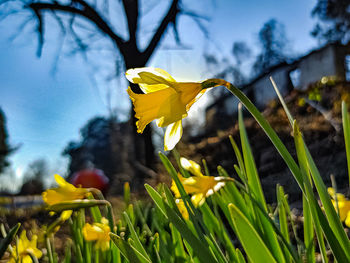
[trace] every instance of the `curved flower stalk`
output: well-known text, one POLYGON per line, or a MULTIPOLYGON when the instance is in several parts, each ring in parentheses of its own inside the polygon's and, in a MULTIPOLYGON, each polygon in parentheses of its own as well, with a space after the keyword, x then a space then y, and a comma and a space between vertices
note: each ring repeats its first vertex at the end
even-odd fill
POLYGON ((332 198, 331 202, 332 200, 333 205, 338 213, 341 221, 344 222, 345 222, 346 226, 350 227, 350 200, 346 199, 344 195, 339 193, 336 193, 334 188, 330 187, 329 189, 328 187, 328 192, 332 198))
POLYGON ((133 103, 136 114, 134 115, 138 120, 136 123, 138 133, 142 133, 147 124, 156 119, 159 127, 167 127, 164 136, 164 151, 172 150, 182 137, 182 119, 186 117, 190 108, 205 92, 209 88, 218 86, 227 85, 226 81, 219 79, 211 79, 201 82, 177 82, 172 76, 162 69, 145 67, 147 68, 143 68, 129 69, 126 73, 126 78, 131 82, 139 85, 142 90, 145 94, 135 94, 129 86, 127 91, 133 103))
POLYGON ((17 246, 13 246, 11 258, 9 262, 12 263, 20 262, 25 263, 31 263, 32 261, 32 257, 39 259, 42 257, 42 253, 37 247, 37 236, 33 235, 31 240, 28 240, 25 230, 23 230, 18 241, 17 246))
MULTIPOLYGON (((183 186, 186 193, 192 195, 191 200, 195 207, 201 206, 205 201, 206 197, 208 197, 216 192, 225 185, 225 184, 230 178, 222 177, 204 176, 201 171, 199 164, 191 160, 187 160, 186 158, 180 158, 181 165, 187 170, 193 174, 193 176, 186 178, 179 174, 178 176, 183 186)), ((172 181, 171 189, 177 199, 181 198, 180 193, 174 181, 172 181)), ((180 212, 181 210, 179 206, 181 202, 177 202, 180 212)))
POLYGON ((101 223, 93 223, 92 225, 88 223, 85 224, 82 230, 83 235, 86 241, 96 241, 95 247, 96 249, 100 249, 103 251, 109 249, 110 243, 110 238, 109 234, 111 231, 108 220, 104 217, 101 219, 101 223))
POLYGON ((84 188, 78 188, 71 184, 67 182, 60 176, 56 174, 55 179, 59 187, 55 188, 49 189, 43 192, 42 195, 44 202, 48 204, 48 205, 52 205, 67 201, 70 201, 80 199, 84 199, 89 192, 88 189, 84 188))

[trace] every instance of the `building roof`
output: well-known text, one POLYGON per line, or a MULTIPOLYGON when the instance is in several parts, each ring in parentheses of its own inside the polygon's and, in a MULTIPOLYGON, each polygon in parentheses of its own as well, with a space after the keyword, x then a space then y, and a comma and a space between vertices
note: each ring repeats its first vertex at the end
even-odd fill
MULTIPOLYGON (((310 51, 306 54, 293 60, 289 61, 284 61, 271 67, 254 78, 240 88, 243 91, 248 91, 252 86, 255 83, 261 79, 266 77, 267 75, 271 75, 274 70, 286 67, 290 67, 292 71, 292 69, 297 66, 299 62, 316 53, 322 52, 326 49, 332 46, 335 47, 344 47, 348 48, 350 53, 350 42, 346 44, 343 44, 339 42, 331 42, 319 48, 310 51)), ((216 100, 205 109, 208 110, 212 108, 217 104, 219 104, 223 102, 230 96, 232 96, 230 94, 226 94, 216 100)))

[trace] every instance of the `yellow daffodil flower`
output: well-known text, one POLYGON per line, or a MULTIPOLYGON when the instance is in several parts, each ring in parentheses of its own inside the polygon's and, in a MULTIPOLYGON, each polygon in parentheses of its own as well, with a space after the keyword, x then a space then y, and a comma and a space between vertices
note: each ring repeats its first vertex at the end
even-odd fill
MULTIPOLYGON (((178 176, 183 186, 186 193, 192 195, 191 200, 193 204, 197 207, 203 204, 205 200, 205 198, 213 194, 223 187, 228 178, 222 177, 204 176, 200 170, 200 166, 193 161, 185 159, 186 158, 181 158, 180 161, 183 168, 191 172, 193 176, 186 178, 179 174, 178 176)), ((172 183, 171 189, 174 193, 176 198, 180 198, 181 196, 175 182, 173 180, 172 183)))
POLYGON ((55 179, 59 186, 60 187, 56 188, 49 189, 42 193, 43 201, 49 205, 52 205, 63 202, 68 201, 76 200, 85 198, 88 192, 88 190, 84 188, 78 188, 71 184, 67 182, 60 176, 56 174, 55 179))
POLYGON ((341 221, 345 222, 345 223, 349 228, 350 226, 350 201, 347 199, 346 199, 344 195, 339 193, 336 193, 334 189, 334 188, 329 187, 331 188, 328 188, 328 192, 332 198, 332 202, 339 215, 341 221))
POLYGON ((85 224, 82 230, 83 235, 86 241, 96 241, 95 248, 104 251, 108 249, 110 245, 110 238, 109 233, 111 232, 110 228, 108 224, 108 220, 104 217, 101 219, 101 223, 93 223, 92 225, 88 223, 85 224))
POLYGON ((225 80, 215 79, 208 80, 201 82, 177 82, 172 76, 162 69, 146 67, 148 68, 129 69, 126 73, 126 78, 131 82, 139 85, 142 90, 145 94, 135 94, 129 86, 127 91, 133 103, 135 111, 135 116, 138 120, 136 123, 138 133, 142 133, 147 124, 156 119, 159 127, 167 127, 164 136, 164 150, 169 150, 173 149, 180 139, 183 131, 182 126, 182 119, 188 116, 187 112, 190 108, 204 93, 209 88, 228 84, 225 80))
POLYGON ((37 236, 33 234, 31 241, 29 241, 26 235, 26 231, 24 230, 23 230, 17 243, 18 247, 16 246, 13 247, 11 258, 9 262, 12 263, 20 262, 23 263, 31 263, 32 259, 30 255, 34 256, 38 259, 42 257, 42 253, 37 247, 37 236))

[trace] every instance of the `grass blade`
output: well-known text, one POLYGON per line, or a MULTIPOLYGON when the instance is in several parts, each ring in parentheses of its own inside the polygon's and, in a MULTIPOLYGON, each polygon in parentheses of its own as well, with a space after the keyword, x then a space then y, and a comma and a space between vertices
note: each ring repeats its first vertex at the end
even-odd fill
POLYGON ((262 128, 282 157, 285 161, 288 167, 299 185, 300 189, 304 190, 304 186, 299 168, 295 161, 289 152, 276 133, 271 126, 255 106, 243 92, 231 84, 228 88, 231 93, 237 97, 252 115, 258 123, 262 128))
POLYGON ((123 214, 125 221, 126 221, 130 231, 132 240, 134 241, 135 245, 135 247, 139 253, 143 255, 150 263, 151 261, 151 260, 148 255, 141 242, 139 238, 127 213, 125 212, 123 212, 123 214))
POLYGON ((209 252, 208 245, 203 243, 201 240, 196 237, 188 227, 174 211, 166 204, 163 205, 165 205, 166 213, 169 219, 181 234, 182 236, 188 243, 193 249, 193 251, 198 258, 199 258, 200 262, 205 262, 212 263, 217 262, 211 253, 209 252))
POLYGON ((349 261, 348 252, 343 248, 349 245, 347 237, 342 237, 342 232, 345 234, 344 230, 331 202, 330 198, 322 179, 306 147, 296 121, 294 121, 293 130, 294 137, 298 158, 301 168, 301 172, 304 177, 305 190, 307 199, 314 224, 317 237, 320 247, 321 253, 323 257, 323 261, 327 261, 327 257, 321 231, 321 227, 329 244, 333 251, 333 253, 339 262, 349 261), (327 219, 325 218, 324 214, 319 213, 320 208, 314 195, 311 183, 311 176, 312 178, 324 207, 324 209, 327 219), (328 230, 330 226, 331 231, 328 230))
POLYGON ((270 263, 277 262, 259 235, 249 221, 234 204, 229 204, 229 210, 236 229, 237 235, 251 262, 257 263, 261 263, 270 262, 270 263))
POLYGON ((129 262, 142 263, 142 262, 137 255, 134 249, 125 241, 115 234, 114 233, 110 233, 109 235, 114 243, 119 249, 121 253, 124 257, 128 259, 129 262))
POLYGON ((17 223, 9 232, 0 242, 0 259, 2 258, 8 247, 12 241, 21 225, 20 223, 17 223))
MULTIPOLYGON (((240 133, 243 156, 244 163, 249 187, 252 191, 254 197, 264 209, 267 213, 267 207, 265 199, 256 167, 254 159, 244 124, 243 120, 242 107, 239 103, 239 129, 240 133)), ((267 240, 267 243, 273 254, 279 262, 284 262, 283 254, 276 235, 271 226, 264 216, 262 215, 259 209, 256 214, 258 215, 263 229, 262 230, 267 240)))
MULTIPOLYGON (((286 213, 287 212, 284 204, 285 200, 285 195, 283 189, 283 187, 279 185, 278 184, 276 188, 277 198, 277 203, 279 219, 280 230, 287 243, 288 242, 290 245, 290 239, 288 225, 286 213)), ((286 261, 289 262, 291 261, 291 256, 287 256, 288 251, 286 246, 284 246, 284 253, 286 256, 286 261)))
POLYGON ((291 127, 293 127, 293 120, 294 120, 284 100, 273 78, 271 77, 273 76, 270 76, 270 80, 277 95, 282 105, 287 116, 290 123, 291 127))
POLYGON ((350 119, 346 103, 343 100, 342 105, 342 116, 343 130, 345 143, 346 153, 348 168, 349 186, 350 188, 350 119))
POLYGON ((147 184, 145 184, 145 187, 148 193, 155 203, 156 205, 164 216, 167 217, 165 210, 164 203, 162 197, 154 188, 147 184))
MULTIPOLYGON (((306 256, 307 262, 315 262, 315 254, 314 235, 314 230, 312 221, 312 217, 310 209, 309 204, 305 196, 303 196, 303 205, 304 225, 304 241, 306 252, 306 256)), ((322 238, 322 237, 323 236, 319 237, 322 238)))

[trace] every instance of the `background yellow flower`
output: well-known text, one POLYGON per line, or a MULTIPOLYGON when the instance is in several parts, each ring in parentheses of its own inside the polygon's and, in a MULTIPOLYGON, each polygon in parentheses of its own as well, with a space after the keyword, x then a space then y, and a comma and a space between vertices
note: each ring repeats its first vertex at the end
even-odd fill
POLYGON ((18 241, 18 247, 16 246, 13 247, 13 252, 10 261, 12 263, 20 262, 23 263, 31 263, 32 261, 30 254, 34 256, 38 259, 42 257, 42 253, 37 247, 37 236, 33 235, 31 240, 29 241, 27 237, 26 232, 27 231, 23 230, 18 241))
POLYGON ((93 223, 92 225, 88 223, 85 224, 82 230, 83 235, 86 241, 96 241, 95 247, 102 250, 103 251, 107 250, 109 248, 110 238, 109 233, 111 232, 110 228, 108 224, 108 220, 106 218, 102 218, 100 223, 93 223))
POLYGON ((329 187, 331 188, 328 188, 328 193, 331 195, 332 199, 333 206, 334 206, 338 213, 341 221, 345 222, 345 223, 349 228, 350 226, 350 201, 347 199, 346 199, 344 195, 339 193, 336 193, 334 189, 334 188, 329 187))
POLYGON ((42 195, 44 202, 48 204, 49 205, 53 205, 61 202, 74 200, 81 199, 85 198, 85 197, 88 192, 88 190, 84 188, 78 188, 71 184, 67 182, 60 176, 56 174, 55 179, 59 186, 60 187, 56 188, 49 189, 43 192, 42 195))
MULTIPOLYGON (((187 194, 191 194, 191 200, 193 204, 197 207, 203 204, 205 200, 205 198, 213 194, 225 185, 226 178, 221 177, 205 176, 201 173, 199 164, 191 160, 187 160, 186 158, 181 158, 180 161, 183 168, 191 172, 193 176, 186 178, 179 173, 178 176, 187 194)), ((175 182, 173 180, 171 188, 176 198, 180 198, 181 196, 175 182)))

